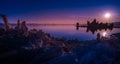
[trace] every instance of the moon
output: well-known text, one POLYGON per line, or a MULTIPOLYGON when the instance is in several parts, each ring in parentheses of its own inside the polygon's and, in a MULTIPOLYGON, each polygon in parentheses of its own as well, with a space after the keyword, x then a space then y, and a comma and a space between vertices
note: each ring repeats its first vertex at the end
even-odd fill
POLYGON ((104 14, 105 19, 106 18, 110 18, 111 16, 111 14, 107 12, 107 13, 104 14))

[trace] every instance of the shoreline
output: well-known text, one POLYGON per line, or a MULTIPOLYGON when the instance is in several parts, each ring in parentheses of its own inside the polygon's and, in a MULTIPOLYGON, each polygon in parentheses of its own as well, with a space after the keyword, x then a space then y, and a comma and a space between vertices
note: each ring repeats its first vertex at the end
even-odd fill
POLYGON ((111 63, 116 64, 114 63, 119 63, 120 57, 119 57, 120 52, 120 48, 119 44, 120 40, 119 38, 120 36, 119 32, 118 34, 113 34, 118 36, 118 39, 115 38, 115 36, 110 39, 104 38, 103 38, 99 40, 95 40, 79 41, 78 39, 70 40, 66 40, 66 38, 65 37, 60 39, 52 36, 48 33, 46 33, 41 30, 32 29, 28 30, 28 29, 25 22, 24 21, 21 29, 19 23, 15 28, 15 29, 6 30, 2 29, 0 31, 1 31, 0 38, 0 49, 1 47, 0 55, 0 59, 4 60, 0 62, 6 63, 9 63, 16 64, 18 60, 21 60, 21 62, 17 64, 36 64, 40 63, 45 64, 53 63, 57 64, 68 63, 74 63, 76 64, 87 63, 85 62, 89 63, 93 62, 94 63, 101 62, 102 64, 105 63, 111 63), (6 60, 7 58, 7 62, 3 62, 6 60), (68 62, 67 60, 72 60, 68 62))

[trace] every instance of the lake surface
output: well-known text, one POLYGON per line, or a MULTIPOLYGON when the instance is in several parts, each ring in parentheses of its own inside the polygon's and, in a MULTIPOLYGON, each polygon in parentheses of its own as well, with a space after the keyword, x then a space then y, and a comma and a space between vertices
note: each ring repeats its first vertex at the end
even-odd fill
POLYGON ((112 30, 105 30, 107 31, 103 30, 99 31, 99 30, 93 34, 93 33, 89 31, 90 32, 86 32, 87 28, 80 27, 77 31, 76 28, 76 26, 74 25, 29 25, 28 27, 31 29, 35 28, 35 29, 39 30, 40 29, 47 33, 50 33, 50 35, 55 37, 60 38, 64 37, 68 39, 79 39, 81 41, 87 40, 91 40, 96 39, 97 32, 98 34, 99 32, 102 36, 104 32, 105 33, 107 34, 104 36, 109 37, 109 35, 113 34, 111 33, 116 33, 120 32, 120 29, 119 28, 115 28, 112 30))

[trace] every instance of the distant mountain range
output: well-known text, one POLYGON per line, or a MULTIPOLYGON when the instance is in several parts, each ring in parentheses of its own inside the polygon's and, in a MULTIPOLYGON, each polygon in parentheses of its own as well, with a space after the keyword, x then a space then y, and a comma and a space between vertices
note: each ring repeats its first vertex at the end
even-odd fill
POLYGON ((113 22, 113 24, 120 25, 120 22, 113 22))
MULTIPOLYGON (((43 24, 31 23, 27 23, 27 25, 34 26, 42 25, 45 26, 45 25, 49 25, 53 26, 54 25, 54 26, 57 25, 74 25, 76 24, 43 24)), ((12 26, 15 26, 17 24, 15 23, 11 23, 12 26)), ((0 23, 0 26, 4 26, 4 23, 0 23)))
MULTIPOLYGON (((53 23, 49 24, 44 24, 32 23, 27 23, 27 25, 75 25, 73 24, 51 24, 53 23)), ((16 25, 16 23, 11 23, 11 25, 16 25)), ((0 23, 0 25, 4 25, 4 23, 0 23)))
MULTIPOLYGON (((52 26, 61 25, 76 25, 74 24, 43 24, 31 23, 27 23, 27 25, 34 26, 43 25, 44 26, 48 25, 52 26)), ((120 29, 120 22, 113 22, 114 26, 115 27, 119 27, 120 29)), ((0 28, 2 26, 3 28, 4 24, 5 23, 0 23, 0 28)), ((17 24, 15 23, 11 23, 12 26, 15 26, 17 24)))
POLYGON ((114 26, 114 28, 120 28, 120 22, 113 22, 114 26))

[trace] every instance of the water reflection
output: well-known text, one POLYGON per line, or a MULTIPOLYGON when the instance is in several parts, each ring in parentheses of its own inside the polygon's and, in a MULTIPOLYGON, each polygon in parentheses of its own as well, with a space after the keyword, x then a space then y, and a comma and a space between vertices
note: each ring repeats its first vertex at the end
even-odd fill
POLYGON ((99 30, 99 31, 104 30, 106 31, 107 29, 112 30, 114 26, 114 24, 112 23, 106 23, 98 22, 95 18, 92 22, 88 21, 87 20, 87 25, 80 26, 78 22, 76 24, 76 30, 79 30, 79 27, 86 27, 87 28, 86 32, 87 32, 91 31, 93 34, 99 30))
POLYGON ((107 33, 108 32, 103 32, 102 35, 104 37, 106 37, 107 33))
POLYGON ((95 28, 87 28, 86 32, 90 32, 89 31, 93 33, 91 34, 93 34, 99 30, 99 31, 103 30, 107 31, 108 30, 112 30, 114 28, 101 28, 103 29, 95 28))
POLYGON ((77 29, 76 31, 77 26, 76 28, 75 25, 45 25, 47 26, 42 25, 38 25, 34 26, 29 25, 27 26, 31 29, 36 28, 38 31, 40 29, 47 33, 50 33, 50 35, 55 37, 60 38, 64 37, 68 39, 79 39, 81 41, 85 40, 89 40, 96 39, 97 32, 98 33, 100 33, 101 37, 103 32, 104 32, 108 33, 106 34, 109 35, 113 33, 120 32, 119 29, 120 28, 115 28, 111 30, 107 29, 98 29, 96 30, 92 29, 94 33, 94 35, 90 30, 90 28, 88 32, 85 31, 87 31, 87 27, 79 27, 78 31, 77 29))
MULTIPOLYGON (((87 28, 86 32, 92 32, 90 33, 95 34, 95 32, 104 30, 107 31, 108 30, 112 31, 113 29, 113 27, 100 28, 96 27, 85 27, 87 28)), ((84 27, 76 27, 76 30, 79 30, 79 28, 86 28, 84 27)))

